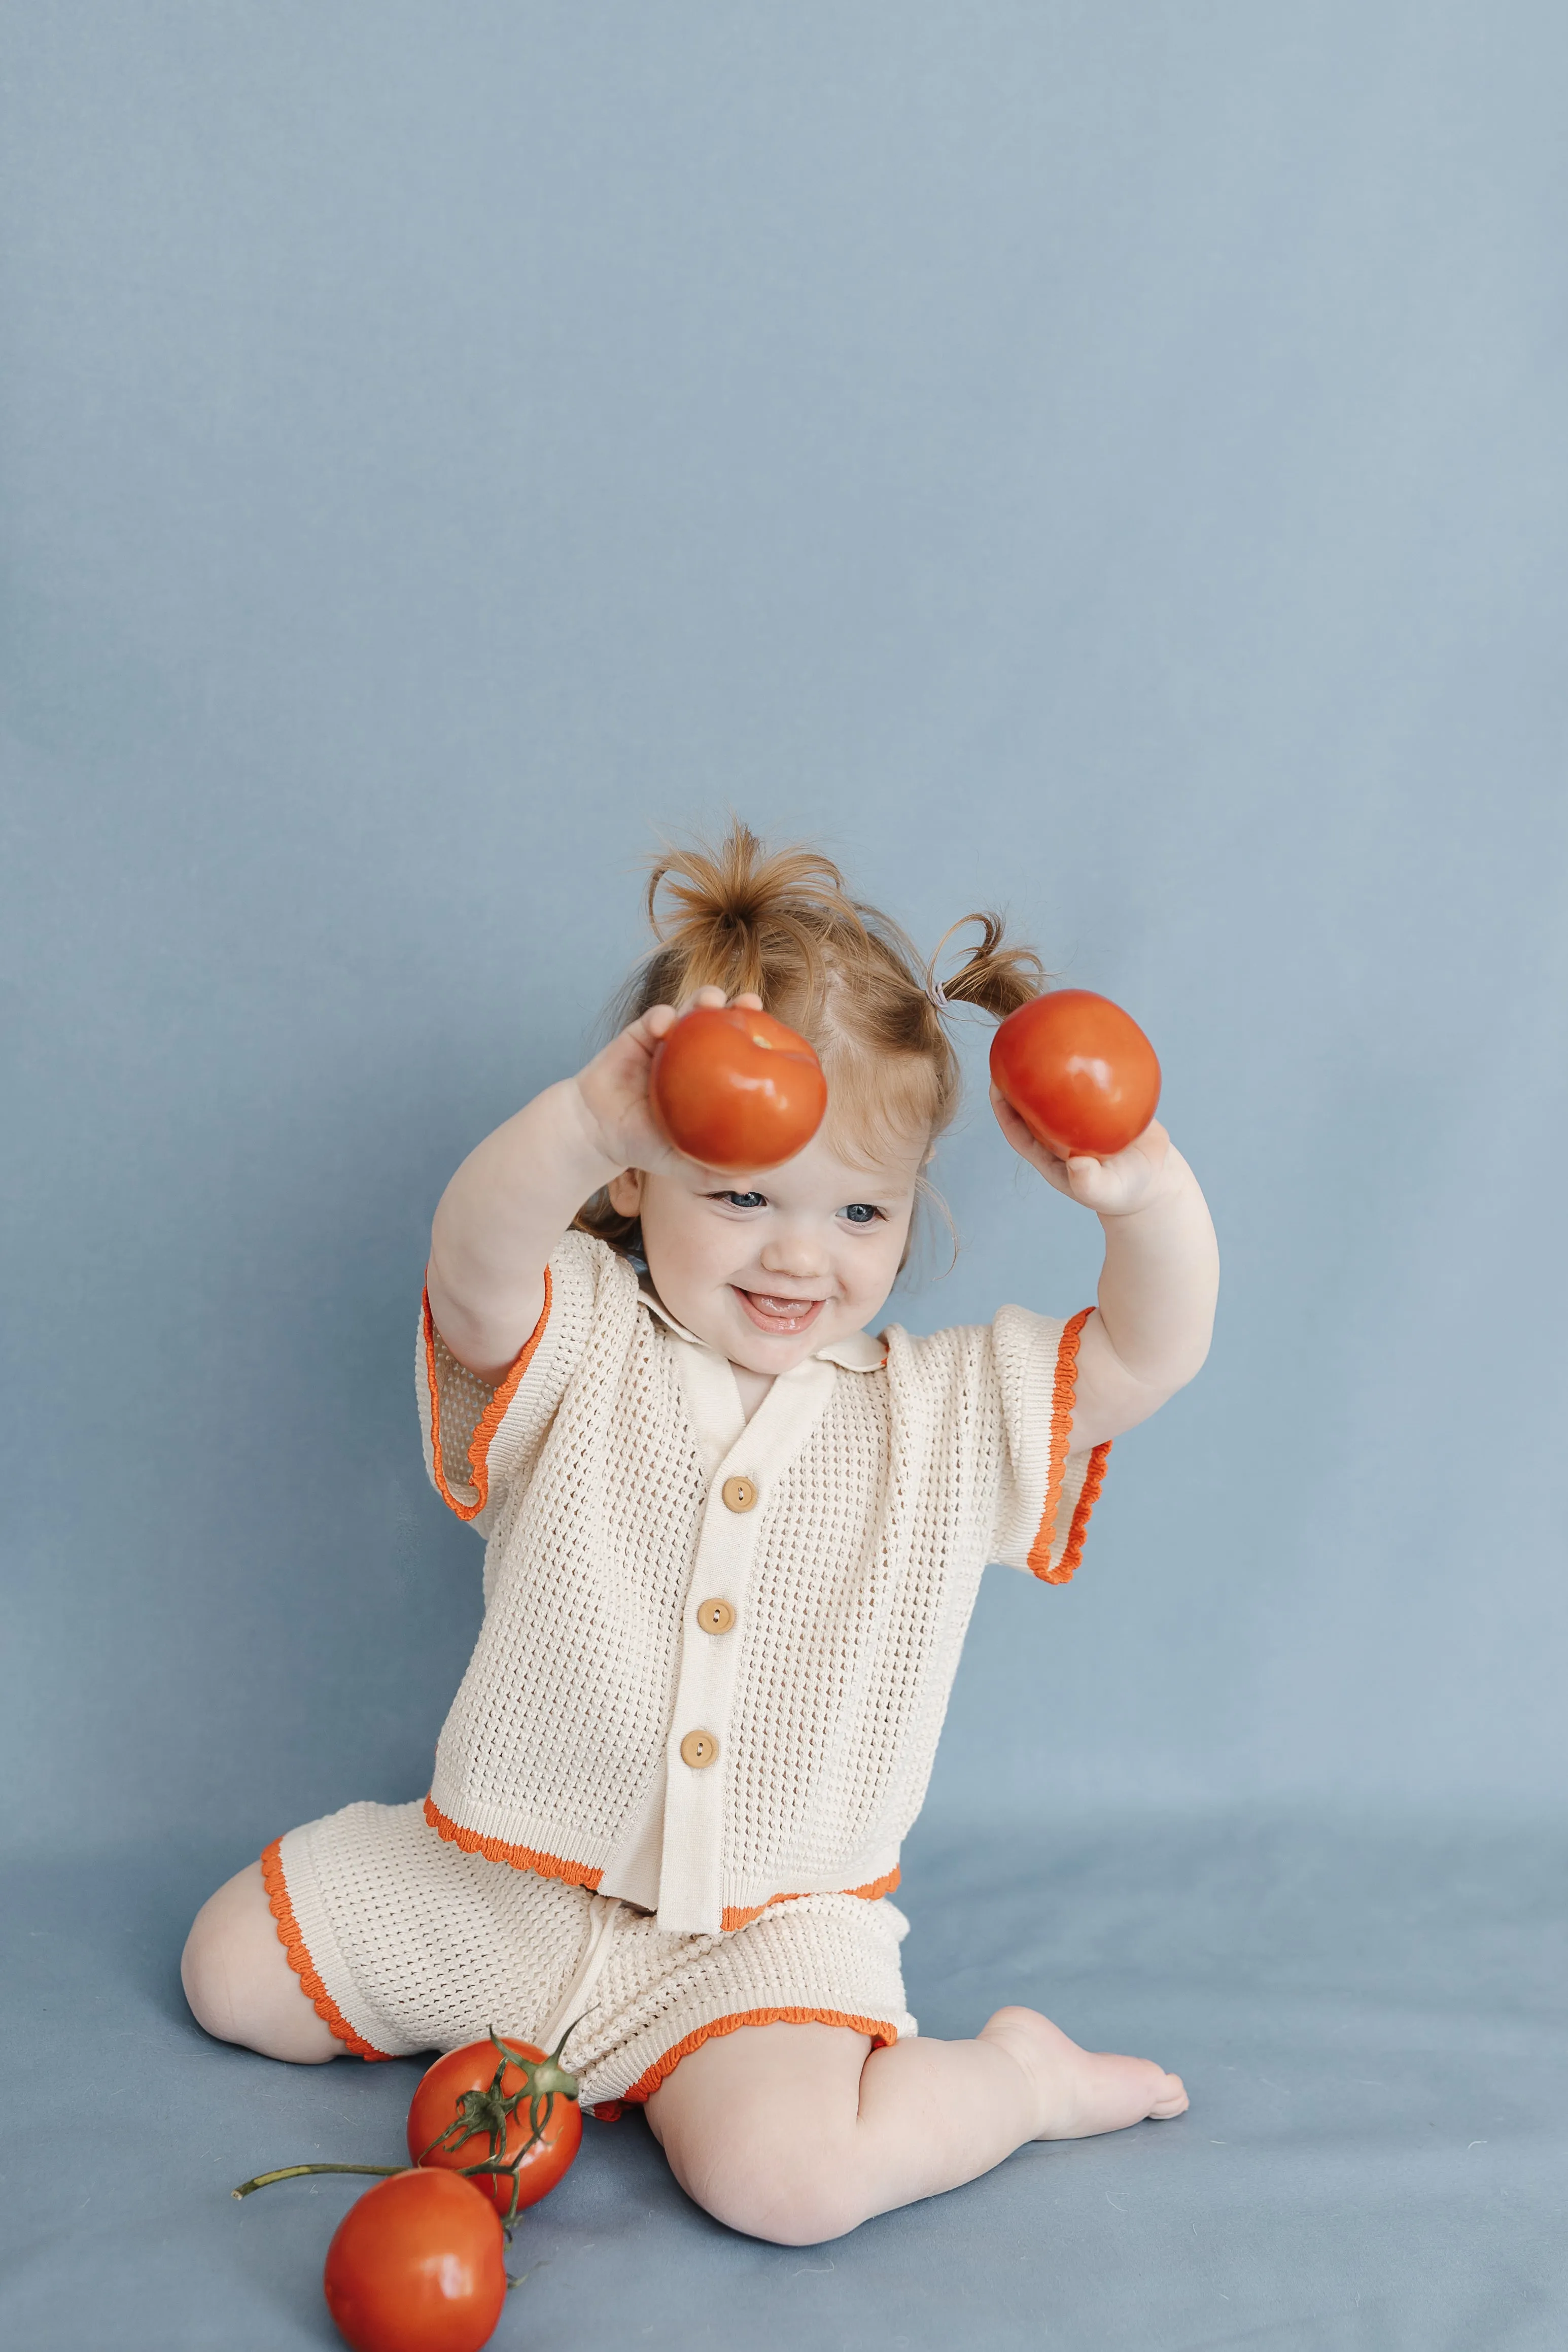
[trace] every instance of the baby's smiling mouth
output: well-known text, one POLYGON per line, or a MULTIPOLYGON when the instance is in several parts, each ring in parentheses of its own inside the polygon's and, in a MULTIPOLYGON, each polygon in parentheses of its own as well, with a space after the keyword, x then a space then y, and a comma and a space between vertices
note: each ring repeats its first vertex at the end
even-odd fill
POLYGON ((803 1297, 749 1291, 737 1286, 731 1286, 749 1320, 760 1329, 779 1335, 794 1335, 808 1329, 827 1302, 821 1297, 803 1297))

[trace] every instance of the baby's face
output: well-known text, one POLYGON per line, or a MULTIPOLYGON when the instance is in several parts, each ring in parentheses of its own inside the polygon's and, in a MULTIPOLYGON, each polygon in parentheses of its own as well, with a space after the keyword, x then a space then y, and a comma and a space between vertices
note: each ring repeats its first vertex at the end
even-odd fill
POLYGON ((821 1136, 779 1168, 753 1174, 718 1174, 688 1162, 651 1175, 629 1171, 610 1189, 622 1213, 640 1213, 650 1276, 661 1300, 685 1327, 738 1365, 763 1375, 783 1373, 828 1342, 862 1328, 877 1314, 894 1286, 907 1238, 925 1145, 923 1139, 888 1156, 873 1172, 839 1159, 821 1136))

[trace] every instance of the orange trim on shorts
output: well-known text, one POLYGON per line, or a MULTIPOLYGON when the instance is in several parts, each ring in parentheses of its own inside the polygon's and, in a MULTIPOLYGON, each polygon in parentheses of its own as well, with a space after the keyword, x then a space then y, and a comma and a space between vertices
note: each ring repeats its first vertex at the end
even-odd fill
MULTIPOLYGON (((721 1931, 727 1933, 734 1932, 762 1916, 766 1909, 779 1904, 807 1898, 800 1893, 777 1894, 762 1905, 747 1907, 727 1906, 721 1914, 721 1931)), ((839 1891, 865 1900, 875 1900, 895 1889, 901 1882, 901 1870, 896 1864, 892 1871, 877 1880, 858 1887, 839 1891)))
POLYGON ((817 2022, 845 2028, 869 2036, 874 2047, 891 2046, 898 2040, 897 2029, 891 2023, 826 2009, 796 2007, 762 2009, 722 2016, 687 2035, 647 2069, 617 2102, 606 2102, 605 2105, 641 2104, 652 2095, 684 2059, 709 2039, 726 2035, 746 2027, 780 2022, 792 2023, 817 2022))
POLYGON ((488 1495, 487 1450, 507 1409, 545 1332, 551 1307, 552 1286, 548 1265, 544 1276, 544 1305, 534 1330, 492 1394, 491 1400, 475 1430, 466 1452, 478 1499, 471 1506, 461 1503, 454 1495, 445 1477, 442 1449, 440 1405, 434 1358, 434 1328, 426 1283, 421 1297, 435 1483, 443 1498, 460 1519, 471 1520, 485 1507, 488 1495))
POLYGON ((330 1997, 314 1966, 294 1913, 282 1866, 279 1840, 273 1841, 261 1855, 261 1870, 279 1941, 283 1944, 289 1967, 298 1976, 304 1992, 332 2033, 353 2053, 368 2061, 387 2061, 394 2055, 377 2049, 355 2032, 330 1997))
POLYGON ((427 1795, 423 1804, 425 1821, 444 1840, 455 1843, 463 1851, 522 1870, 527 1870, 593 1891, 598 1888, 603 1871, 522 1845, 509 1844, 492 1837, 484 1836, 448 1819, 427 1795))
POLYGON ((1081 1334, 1094 1308, 1084 1308, 1066 1322, 1059 1347, 1053 1383, 1048 1487, 1039 1530, 1027 1556, 1027 1567, 1039 1580, 1059 1585, 1070 1580, 1081 1560, 1089 1519, 1103 1486, 1111 1440, 1092 1449, 1061 1559, 1053 1568, 1051 1559, 1071 1431, 1081 1334))

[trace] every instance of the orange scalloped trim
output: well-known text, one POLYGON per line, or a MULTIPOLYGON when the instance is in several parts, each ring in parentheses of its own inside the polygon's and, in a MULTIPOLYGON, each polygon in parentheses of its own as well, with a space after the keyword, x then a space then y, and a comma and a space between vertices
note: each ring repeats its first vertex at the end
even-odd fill
POLYGON ((1053 1581, 1050 1560, 1071 1434, 1081 1334, 1092 1309, 1080 1310, 1065 1324, 1058 1350, 1053 1381, 1048 1484, 1039 1530, 1027 1556, 1027 1567, 1038 1577, 1053 1581))
POLYGON ((273 1841, 261 1855, 261 1868, 271 1911, 289 1965, 300 1980, 301 1988, 330 2031, 354 2054, 370 2061, 388 2061, 394 2055, 379 2050, 357 2033, 331 1999, 313 1964, 293 1910, 281 1863, 280 1839, 273 1841))
MULTIPOLYGON (((721 1930, 726 1933, 733 1932, 762 1916, 766 1909, 779 1904, 806 1898, 800 1892, 774 1895, 766 1904, 747 1907, 727 1906, 721 1914, 721 1930)), ((864 1885, 839 1891, 866 1900, 875 1900, 895 1889, 901 1884, 901 1869, 896 1865, 887 1874, 864 1885)))
POLYGON ((424 1818, 444 1840, 455 1843, 464 1851, 495 1863, 500 1863, 596 1891, 603 1872, 522 1845, 512 1844, 473 1832, 450 1820, 427 1795, 423 1804, 424 1818))
POLYGON ((655 2062, 621 2097, 621 2105, 643 2104, 684 2059, 710 2038, 727 2035, 745 2027, 779 2022, 794 2023, 817 2022, 843 2027, 869 2036, 874 2047, 890 2046, 898 2041, 897 2029, 890 2023, 826 2009, 800 2008, 766 2008, 725 2016, 694 2031, 655 2062))
POLYGON ((1079 1351, 1082 1332, 1094 1308, 1082 1309, 1065 1324, 1058 1350, 1053 1384, 1048 1486, 1039 1530, 1027 1556, 1026 1566, 1039 1580, 1059 1585, 1071 1580, 1080 1561, 1089 1518, 1103 1485, 1111 1440, 1093 1449, 1061 1560, 1053 1568, 1051 1559, 1073 1418, 1079 1351))
POLYGON ((488 1495, 487 1450, 507 1409, 544 1334, 551 1308, 552 1285, 548 1265, 544 1276, 544 1305, 534 1330, 497 1388, 472 1436, 467 1454, 478 1499, 471 1506, 458 1502, 446 1481, 442 1451, 440 1404, 434 1357, 434 1328, 426 1283, 422 1293, 422 1312, 425 1348, 426 1375, 431 1417, 433 1458, 438 1492, 456 1516, 466 1522, 485 1508, 488 1495))
POLYGON ((1081 1561, 1088 1524, 1103 1486, 1113 1441, 1108 1440, 1092 1448, 1061 1559, 1057 1569, 1045 1580, 1059 1583, 1070 1580, 1081 1561))

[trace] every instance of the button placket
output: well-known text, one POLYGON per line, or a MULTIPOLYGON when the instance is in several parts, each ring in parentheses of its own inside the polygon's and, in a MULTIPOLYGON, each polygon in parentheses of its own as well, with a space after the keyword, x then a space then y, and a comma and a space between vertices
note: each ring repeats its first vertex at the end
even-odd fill
POLYGON ((661 1926, 684 1933, 718 1931, 723 1842, 723 1792, 730 1759, 727 1756, 739 1644, 730 1639, 716 1640, 697 1625, 697 1597, 734 1609, 732 1599, 745 1591, 762 1511, 738 1515, 727 1508, 717 1489, 711 1491, 699 1535, 671 1727, 658 1920, 661 1926))
POLYGON ((717 1933, 722 1913, 725 1787, 741 1764, 729 1744, 738 1675, 745 1646, 742 1626, 752 1568, 768 1516, 769 1493, 825 1407, 836 1376, 831 1367, 814 1362, 780 1380, 715 1473, 699 1528, 684 1622, 681 1658, 671 1720, 658 1925, 667 1932, 717 1933), (695 1733, 713 1740, 717 1754, 696 1764, 682 1753, 683 1743, 695 1733), (727 1625, 703 1625, 703 1610, 729 1614, 727 1625))
POLYGON ((735 1598, 747 1590, 764 1514, 758 1509, 737 1515, 723 1506, 721 1495, 712 1500, 705 1518, 693 1578, 692 1622, 698 1629, 698 1637, 685 1640, 674 1727, 680 1738, 692 1729, 706 1729, 722 1744, 733 1702, 739 1644, 715 1637, 730 1630, 739 1619, 735 1598))

